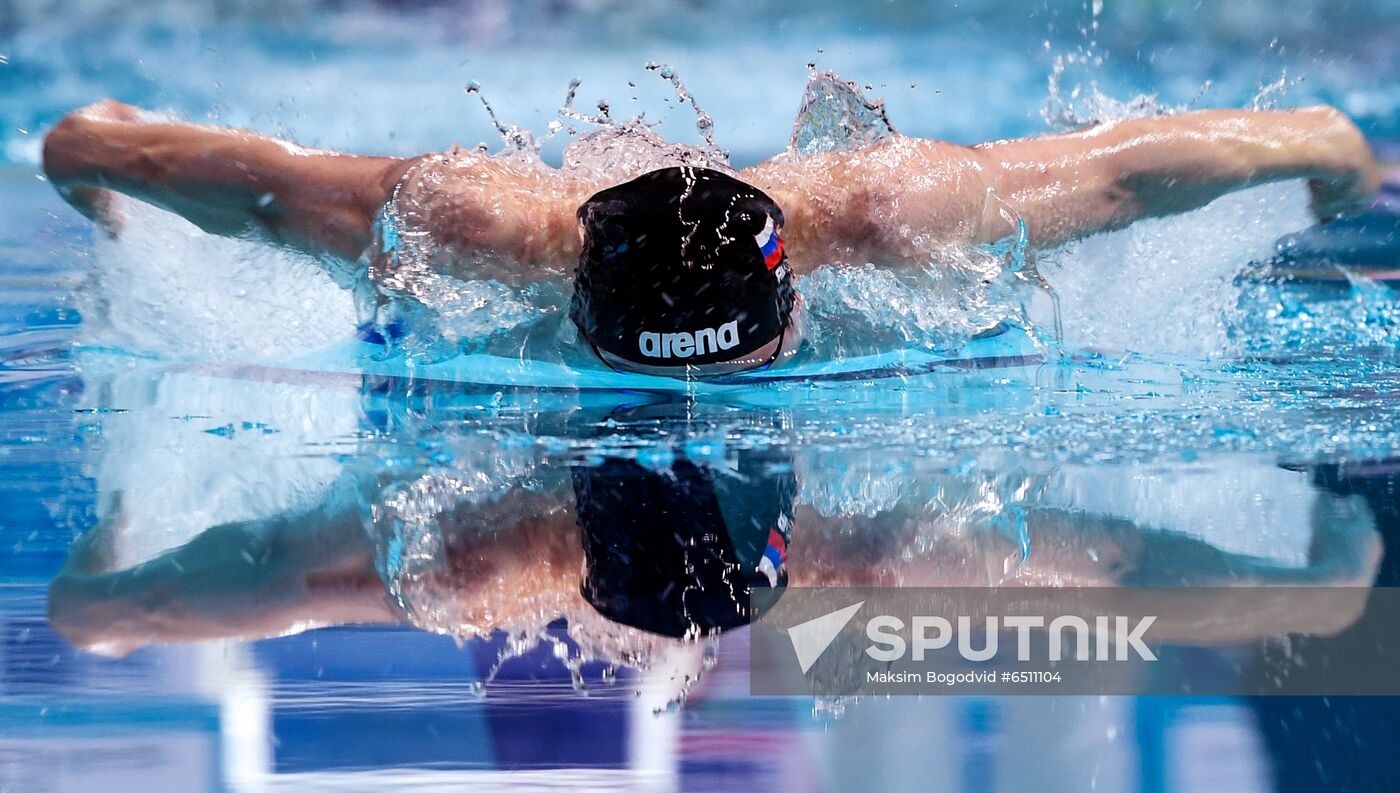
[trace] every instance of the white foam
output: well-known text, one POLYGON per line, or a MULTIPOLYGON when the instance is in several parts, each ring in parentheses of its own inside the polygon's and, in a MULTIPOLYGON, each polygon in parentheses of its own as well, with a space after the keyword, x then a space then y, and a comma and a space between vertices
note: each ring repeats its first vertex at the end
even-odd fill
POLYGON ((27 134, 23 135, 14 135, 3 140, 3 146, 0 150, 3 154, 2 160, 11 162, 38 165, 42 158, 42 137, 35 134, 27 134))
POLYGON ((117 240, 95 230, 94 255, 88 281, 79 298, 85 342, 153 354, 172 360, 229 361, 264 361, 320 347, 351 336, 357 323, 353 300, 313 258, 251 241, 213 237, 172 214, 126 199, 119 204, 124 226, 117 240))
MULTIPOLYGON (((1040 255, 1039 268, 1059 294, 1067 345, 1208 357, 1231 353, 1238 345, 1229 332, 1240 316, 1240 289, 1232 282, 1253 261, 1269 257, 1280 236, 1312 224, 1303 183, 1286 183, 1259 187, 1228 195, 1199 210, 1175 216, 1141 221, 1123 230, 1096 235, 1040 255)), ((1034 314, 1041 323, 1048 316, 1049 304, 1038 300, 1034 314)))

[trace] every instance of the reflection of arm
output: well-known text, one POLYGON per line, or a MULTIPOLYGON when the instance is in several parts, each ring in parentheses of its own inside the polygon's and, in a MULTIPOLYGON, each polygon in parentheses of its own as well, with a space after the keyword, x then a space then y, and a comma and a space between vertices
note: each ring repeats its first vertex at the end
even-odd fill
POLYGON ((1369 514, 1350 500, 1322 494, 1315 499, 1311 518, 1314 547, 1307 566, 1289 567, 1266 559, 1229 552, 1186 534, 1143 527, 1126 519, 1087 512, 1034 508, 1022 511, 1031 553, 1022 559, 1022 549, 988 525, 986 515, 953 517, 938 511, 847 518, 826 516, 800 506, 788 571, 813 587, 826 581, 857 585, 957 586, 1227 586, 1298 585, 1369 586, 1379 559, 1379 538, 1369 514))
POLYGON ((1050 509, 1029 509, 1024 516, 1031 540, 1031 554, 1023 560, 1020 548, 986 526, 941 532, 916 525, 894 533, 898 540, 880 545, 880 553, 853 553, 846 545, 854 537, 868 537, 870 532, 841 531, 841 522, 806 510, 799 515, 787 564, 792 586, 1015 587, 1083 588, 1086 598, 1100 598, 1110 609, 1135 609, 1158 617, 1153 636, 1205 642, 1229 641, 1289 633, 1331 634, 1349 625, 1361 613, 1380 558, 1379 538, 1370 515, 1357 501, 1319 493, 1311 515, 1315 544, 1307 566, 1292 568, 1264 559, 1225 551, 1177 532, 1146 529, 1120 518, 1050 509), (1324 590, 1305 597, 1231 597, 1240 590, 1261 587, 1304 587, 1324 590), (1171 588, 1171 598, 1133 592, 1145 587, 1171 588), (1236 609, 1227 620, 1219 618, 1224 603, 1236 609))
POLYGON ((1204 541, 1174 532, 1155 531, 1143 533, 1136 563, 1119 577, 1119 583, 1126 586, 1314 586, 1367 587, 1373 584, 1380 556, 1380 539, 1369 513, 1358 501, 1323 493, 1315 498, 1310 519, 1313 543, 1307 564, 1301 567, 1287 566, 1271 560, 1221 550, 1204 541))
POLYGON ((317 625, 398 621, 399 617, 389 604, 373 565, 373 558, 357 504, 339 508, 212 527, 186 544, 133 567, 115 571, 95 570, 82 553, 113 528, 99 525, 86 534, 50 587, 49 609, 52 625, 77 646, 120 655, 146 643, 274 636, 317 625))
MULTIPOLYGON (((376 545, 367 533, 362 494, 340 489, 336 497, 313 511, 212 527, 182 546, 128 569, 108 571, 100 549, 120 529, 109 523, 96 526, 75 543, 65 567, 50 585, 49 608, 52 625, 77 646, 118 655, 145 644, 221 638, 260 638, 337 624, 403 622, 408 618, 391 599, 376 566, 376 545)), ((424 627, 462 633, 485 632, 524 615, 536 615, 576 604, 582 555, 575 527, 557 486, 543 485, 538 491, 516 486, 486 503, 436 503, 434 493, 421 493, 407 505, 412 514, 423 508, 421 529, 441 538, 431 558, 415 560, 417 575, 409 593, 412 608, 431 606, 435 618, 449 621, 424 627)))
MULTIPOLYGON (((1358 499, 1318 493, 1310 517, 1314 543, 1306 566, 1293 567, 1257 557, 1224 551, 1202 540, 1174 532, 1139 529, 1126 521, 1099 518, 1101 531, 1117 538, 1123 562, 1108 584, 1119 588, 1090 591, 1091 597, 1122 613, 1153 614, 1157 619, 1152 630, 1155 638, 1206 644, 1241 641, 1288 634, 1332 635, 1352 625, 1363 613, 1381 556, 1380 540, 1370 513, 1358 499)), ((1084 525, 1086 516, 1062 513, 1054 519, 1084 525)))

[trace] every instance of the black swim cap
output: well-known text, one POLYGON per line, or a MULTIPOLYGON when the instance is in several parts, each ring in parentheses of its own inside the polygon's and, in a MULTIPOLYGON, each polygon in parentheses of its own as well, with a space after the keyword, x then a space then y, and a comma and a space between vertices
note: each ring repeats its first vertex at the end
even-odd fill
POLYGON ((581 592, 601 615, 620 623, 671 637, 707 635, 751 622, 750 595, 753 588, 786 586, 786 558, 796 486, 791 467, 775 466, 745 451, 735 470, 717 470, 680 457, 666 470, 649 469, 628 458, 610 457, 595 465, 580 464, 571 471, 587 567, 581 592))
POLYGON ((570 317, 594 347, 624 361, 651 367, 678 367, 733 361, 776 340, 789 325, 794 299, 790 271, 776 230, 784 224, 781 208, 762 191, 717 171, 692 167, 675 167, 654 171, 593 195, 577 212, 583 233, 583 247, 576 273, 570 317))

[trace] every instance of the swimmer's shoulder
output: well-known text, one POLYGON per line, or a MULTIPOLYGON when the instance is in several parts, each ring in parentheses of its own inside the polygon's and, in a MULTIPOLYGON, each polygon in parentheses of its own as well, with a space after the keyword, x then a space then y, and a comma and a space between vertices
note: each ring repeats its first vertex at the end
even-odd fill
POLYGON ((455 147, 447 151, 430 153, 404 160, 396 170, 395 178, 389 198, 396 201, 412 201, 419 200, 437 191, 461 189, 477 179, 480 174, 488 170, 486 163, 489 158, 481 154, 461 151, 455 147))
POLYGON ((386 203, 380 222, 392 219, 401 234, 417 237, 442 260, 477 259, 483 255, 497 255, 511 260, 561 266, 577 256, 575 212, 580 201, 578 185, 548 166, 489 156, 479 151, 455 149, 421 156, 405 162, 386 203))
POLYGON ((493 156, 478 150, 467 150, 454 147, 444 152, 427 154, 404 161, 399 169, 391 198, 408 203, 450 203, 453 196, 465 196, 481 200, 501 198, 514 202, 525 201, 532 195, 542 198, 574 198, 581 193, 576 180, 541 162, 524 157, 517 158, 493 156))

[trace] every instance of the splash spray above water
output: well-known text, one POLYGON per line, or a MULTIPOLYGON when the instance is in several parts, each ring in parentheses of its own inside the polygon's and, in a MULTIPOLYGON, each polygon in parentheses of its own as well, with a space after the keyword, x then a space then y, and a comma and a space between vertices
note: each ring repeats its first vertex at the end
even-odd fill
MULTIPOLYGON (((1209 357, 1228 356, 1241 351, 1250 309, 1236 280, 1250 271, 1253 262, 1269 259, 1279 236, 1311 225, 1306 192, 1299 184, 1280 183, 1258 187, 1224 197, 1203 208, 1182 215, 1140 221, 1127 228, 1091 236, 1039 254, 1043 270, 1068 321, 1060 337, 1070 346, 1209 357)), ((1083 44, 1053 59, 1042 116, 1052 129, 1071 130, 1133 118, 1164 116, 1192 110, 1211 89, 1213 84, 1206 80, 1192 98, 1176 106, 1162 102, 1156 94, 1144 93, 1120 100, 1102 91, 1098 79, 1107 58, 1097 42, 1102 2, 1091 0, 1085 3, 1086 21, 1080 28, 1083 44)), ((1274 107, 1287 90, 1298 83, 1284 73, 1277 82, 1262 85, 1247 107, 1256 110, 1274 107)))
POLYGON ((1246 106, 1252 110, 1268 110, 1277 108, 1280 102, 1291 89, 1305 82, 1303 77, 1288 78, 1288 69, 1284 68, 1277 79, 1270 83, 1261 85, 1259 89, 1246 106))
MULTIPOLYGON (((1117 119, 1159 116, 1187 110, 1206 94, 1212 84, 1206 80, 1197 95, 1184 105, 1174 107, 1162 104, 1155 93, 1135 94, 1124 100, 1115 98, 1102 90, 1097 79, 1107 59, 1098 42, 1100 19, 1103 9, 1102 0, 1086 0, 1087 21, 1078 28, 1083 42, 1072 51, 1054 56, 1047 79, 1047 96, 1041 111, 1042 117, 1052 129, 1070 130, 1117 119)), ((1048 51, 1052 45, 1047 39, 1043 45, 1048 51)))
MULTIPOLYGON (((611 183, 620 183, 650 171, 673 166, 702 167, 733 174, 729 153, 715 142, 713 117, 700 107, 671 66, 649 61, 645 68, 671 84, 680 104, 689 104, 695 115, 695 126, 704 141, 703 147, 668 141, 654 130, 656 125, 646 120, 645 111, 619 124, 606 111, 595 117, 572 114, 571 103, 579 81, 571 83, 569 97, 561 113, 581 121, 596 124, 598 128, 580 136, 564 148, 562 170, 570 175, 611 183)), ((607 107, 606 100, 599 100, 600 110, 607 107)))
MULTIPOLYGON (((505 145, 504 149, 500 156, 507 156, 518 153, 537 154, 540 144, 536 142, 533 133, 521 127, 514 125, 503 125, 489 101, 485 97, 478 82, 474 81, 465 86, 464 91, 469 95, 474 95, 479 98, 493 126, 500 135, 505 145)), ((486 148, 484 143, 481 148, 486 148)))
POLYGON ((707 154, 715 160, 729 162, 729 154, 717 145, 714 138, 714 121, 710 114, 704 111, 698 104, 670 65, 654 62, 648 62, 646 68, 671 83, 681 104, 689 103, 696 114, 696 128, 705 141, 707 154))
POLYGON ((703 110, 670 65, 650 61, 644 67, 671 84, 680 104, 689 104, 695 115, 695 126, 705 144, 697 147, 667 141, 654 131, 655 124, 647 121, 645 112, 619 122, 612 117, 610 103, 605 99, 597 100, 595 115, 581 112, 574 108, 582 81, 576 77, 569 82, 564 102, 547 125, 547 134, 538 139, 528 130, 516 125, 503 124, 477 82, 466 85, 466 94, 478 96, 505 147, 493 156, 508 158, 526 157, 544 165, 540 153, 544 144, 566 129, 569 135, 579 134, 577 128, 568 122, 578 122, 595 126, 565 148, 564 166, 586 176, 588 170, 617 181, 625 181, 626 176, 619 177, 614 171, 601 169, 621 166, 625 173, 632 172, 626 161, 650 162, 671 159, 667 164, 703 165, 731 171, 729 153, 715 142, 713 116, 703 110), (616 156, 623 146, 639 150, 632 156, 616 156))
POLYGON ((802 157, 833 151, 855 151, 895 138, 898 134, 888 117, 883 100, 872 100, 865 97, 854 82, 843 79, 833 71, 816 72, 814 64, 809 64, 810 75, 788 144, 788 155, 802 157))

